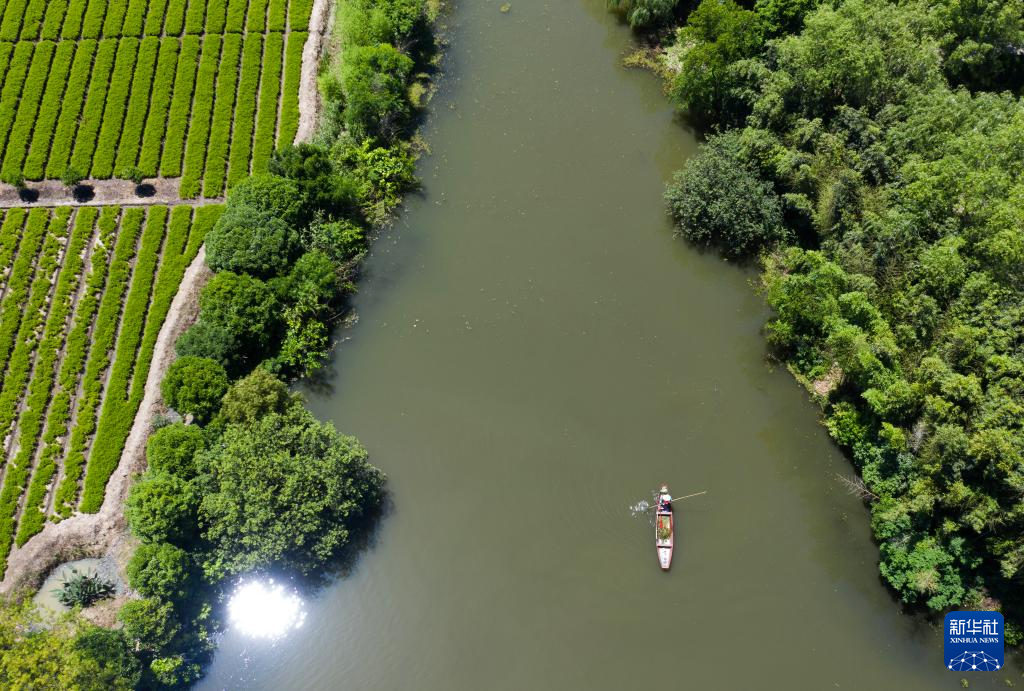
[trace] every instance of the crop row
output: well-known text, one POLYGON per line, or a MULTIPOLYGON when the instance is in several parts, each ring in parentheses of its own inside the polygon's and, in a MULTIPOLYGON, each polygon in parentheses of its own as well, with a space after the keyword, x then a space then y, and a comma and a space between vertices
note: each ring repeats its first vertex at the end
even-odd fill
MULTIPOLYGON (((143 129, 149 112, 151 86, 159 52, 162 48, 160 40, 154 37, 147 37, 141 42, 138 62, 132 82, 131 95, 127 108, 116 156, 116 170, 121 171, 130 166, 134 166, 138 158, 143 129)), ((114 172, 114 168, 104 167, 109 158, 103 158, 103 168, 100 164, 100 159, 98 155, 93 160, 93 176, 98 177, 106 177, 114 172)), ((100 142, 109 148, 109 142, 116 142, 117 138, 116 133, 111 139, 100 142)), ((163 45, 176 49, 176 41, 170 40, 163 45)))
POLYGON ((313 0, 226 0, 9 0, 0 10, 0 41, 68 40, 192 34, 234 33, 294 30, 307 31, 313 0))
MULTIPOLYGON (((101 234, 91 253, 90 270, 85 287, 75 309, 73 325, 64 342, 64 357, 57 380, 57 384, 47 417, 42 449, 28 492, 18 529, 16 542, 20 546, 43 528, 46 514, 43 503, 64 451, 64 440, 68 430, 74 394, 85 362, 89 332, 107 274, 109 252, 107 248, 113 241, 112 226, 107 225, 107 235, 101 234)), ((78 254, 84 250, 78 244, 79 238, 91 239, 98 214, 98 209, 85 207, 79 211, 69 251, 69 262, 78 261, 77 268, 81 273, 84 257, 78 254)))
MULTIPOLYGON (((132 424, 142 400, 158 335, 186 269, 194 258, 203 239, 220 214, 220 207, 202 207, 197 210, 194 222, 190 219, 190 207, 179 206, 172 210, 159 271, 152 292, 137 353, 123 336, 118 345, 118 352, 95 441, 89 460, 81 504, 81 511, 94 512, 100 508, 106 484, 117 465, 132 424), (130 382, 127 377, 129 370, 132 374, 130 382)), ((130 303, 126 309, 126 321, 132 307, 130 303)))
POLYGON ((166 227, 168 207, 156 206, 150 209, 131 281, 131 286, 124 305, 114 358, 110 371, 101 411, 90 453, 82 498, 83 509, 95 512, 101 503, 106 482, 120 455, 120 445, 115 451, 108 440, 123 428, 127 431, 136 411, 128 410, 129 386, 150 303, 150 298, 166 227), (106 464, 112 460, 113 464, 106 473, 106 464), (102 483, 96 479, 103 476, 102 483))
MULTIPOLYGON (((41 341, 34 347, 37 359, 23 410, 18 421, 17 454, 9 464, 0 496, 0 570, 4 565, 10 546, 17 508, 30 474, 44 424, 46 411, 52 399, 53 385, 56 376, 61 346, 64 341, 66 325, 74 307, 75 297, 80 280, 86 242, 91 236, 92 224, 88 214, 77 222, 65 252, 63 265, 59 273, 41 341)), ((51 236, 55 237, 68 227, 70 208, 56 210, 51 220, 51 236)))
MULTIPOLYGON (((37 336, 45 320, 47 299, 52 288, 53 274, 59 262, 59 255, 67 228, 69 209, 64 209, 61 214, 55 214, 50 222, 37 263, 36 270, 27 297, 20 305, 22 313, 14 347, 8 360, 2 364, 6 367, 0 394, 0 438, 6 438, 12 431, 18 415, 18 405, 22 398, 31 372, 37 336)), ((45 227, 49 212, 44 210, 30 218, 30 224, 36 222, 45 227)))
MULTIPOLYGON (((258 34, 250 34, 245 37, 240 80, 235 110, 234 127, 232 132, 228 170, 228 187, 248 176, 252 149, 252 139, 255 123, 255 116, 261 71, 263 43, 263 37, 258 34)), ((218 181, 215 187, 211 186, 209 176, 204 183, 204 194, 209 197, 219 195, 222 188, 223 180, 218 181)), ((211 174, 209 161, 207 167, 207 175, 211 174)))
POLYGON ((185 153, 185 162, 179 192, 185 198, 198 196, 201 171, 204 164, 210 125, 210 118, 215 92, 214 87, 223 38, 215 34, 205 38, 196 81, 194 100, 190 121, 188 141, 185 153))
MULTIPOLYGON (((108 280, 94 325, 86 368, 65 464, 63 478, 55 493, 54 509, 61 516, 69 516, 74 509, 89 442, 95 429, 97 410, 101 401, 105 373, 110 363, 110 353, 115 341, 119 317, 131 271, 131 262, 144 216, 144 210, 135 207, 124 212, 109 272, 108 280)), ((101 224, 112 220, 101 218, 101 224)))
POLYGON ((33 354, 38 354, 23 410, 19 420, 17 454, 8 462, 0 497, 0 570, 5 570, 7 556, 10 549, 16 511, 31 470, 46 409, 50 399, 64 323, 71 306, 71 291, 77 283, 78 271, 72 266, 66 266, 61 272, 49 314, 45 314, 44 305, 53 287, 53 273, 59 263, 58 255, 62 240, 67 230, 70 209, 58 209, 52 217, 44 257, 47 261, 46 281, 42 282, 38 290, 34 289, 29 307, 36 316, 25 347, 26 374, 21 383, 22 388, 28 380, 29 362, 33 354), (42 341, 37 344, 34 337, 43 325, 44 315, 50 317, 44 327, 42 341))
MULTIPOLYGON (((155 206, 148 209, 82 208, 70 225, 72 209, 11 209, 0 224, 0 260, 14 262, 9 275, 17 274, 24 317, 15 320, 18 333, 0 390, 0 428, 16 438, 7 461, 0 496, 0 575, 4 570, 12 543, 22 545, 42 529, 49 511, 47 498, 53 490, 53 507, 59 521, 77 509, 94 513, 102 503, 106 485, 118 462, 144 394, 157 339, 185 272, 221 211, 221 207, 155 206)), ((6 292, 15 300, 14 284, 9 280, 6 292)))
MULTIPOLYGON (((24 310, 36 264, 36 260, 45 232, 46 211, 33 209, 30 213, 18 248, 18 252, 7 279, 7 287, 0 305, 0 382, 6 375, 7 365, 19 326, 24 316, 24 310)), ((13 209, 8 216, 15 214, 13 209)))
POLYGON ((256 126, 252 156, 252 172, 260 172, 266 170, 277 139, 276 132, 280 91, 284 42, 283 35, 278 33, 268 34, 265 44, 259 98, 259 105, 256 117, 256 126))
POLYGON ((284 78, 283 95, 281 109, 281 120, 278 132, 278 142, 293 143, 297 132, 299 116, 298 94, 301 77, 301 63, 303 50, 308 34, 301 32, 293 32, 288 35, 284 71, 284 78))
MULTIPOLYGON (((217 94, 205 164, 203 168, 205 172, 203 182, 205 196, 210 197, 219 195, 223 189, 226 171, 228 150, 231 142, 231 129, 235 107, 237 84, 239 73, 238 68, 242 47, 242 36, 236 34, 225 36, 224 51, 221 62, 222 68, 218 74, 217 94)), ((183 189, 189 179, 189 171, 187 167, 181 183, 183 189)))

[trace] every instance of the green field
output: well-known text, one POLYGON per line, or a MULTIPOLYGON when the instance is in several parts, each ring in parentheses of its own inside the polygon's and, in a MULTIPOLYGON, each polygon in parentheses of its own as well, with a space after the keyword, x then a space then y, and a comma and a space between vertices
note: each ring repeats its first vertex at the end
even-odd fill
POLYGON ((180 192, 183 198, 221 198, 228 185, 266 168, 268 146, 294 139, 298 116, 298 80, 311 7, 311 0, 158 0, 143 2, 136 0, 8 0, 0 3, 0 176, 6 182, 58 179, 70 168, 86 178, 113 178, 136 166, 147 177, 181 177, 180 192))

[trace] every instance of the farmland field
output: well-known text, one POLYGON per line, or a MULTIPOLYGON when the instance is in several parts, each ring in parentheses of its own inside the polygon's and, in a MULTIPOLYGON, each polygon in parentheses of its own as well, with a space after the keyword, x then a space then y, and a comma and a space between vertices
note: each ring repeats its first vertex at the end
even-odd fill
POLYGON ((30 188, 42 180, 167 178, 180 199, 150 201, 132 194, 108 206, 60 206, 61 201, 0 210, 0 545, 0 577, 12 549, 25 543, 48 523, 100 508, 108 480, 116 468, 142 399, 158 335, 187 268, 219 215, 228 189, 251 174, 265 171, 277 144, 295 139, 302 50, 308 34, 311 0, 0 0, 0 181, 30 188))
POLYGON ((145 177, 179 177, 182 198, 220 198, 227 188, 250 173, 264 171, 273 145, 294 139, 298 115, 298 81, 311 8, 311 0, 163 0, 147 2, 76 0, 43 3, 33 0, 0 0, 0 178, 7 183, 61 178, 70 170, 82 177, 100 179, 123 177, 137 167, 145 177))
POLYGON ((5 267, 0 305, 0 435, 5 438, 0 495, 0 568, 4 564, 13 539, 20 545, 40 530, 48 517, 66 517, 76 510, 97 511, 107 482, 116 465, 143 394, 156 339, 185 270, 221 211, 221 206, 180 206, 8 209, 0 226, 0 257, 5 267))

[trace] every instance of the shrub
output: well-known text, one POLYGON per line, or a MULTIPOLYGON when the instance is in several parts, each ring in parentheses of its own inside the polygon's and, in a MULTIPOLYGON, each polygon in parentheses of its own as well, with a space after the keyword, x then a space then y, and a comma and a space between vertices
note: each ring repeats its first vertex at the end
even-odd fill
POLYGON ((169 368, 161 384, 161 391, 165 400, 169 406, 181 413, 194 415, 197 420, 207 420, 217 409, 228 385, 227 375, 223 367, 215 361, 205 358, 187 356, 176 359, 169 368))
POLYGON ((187 544, 195 532, 196 510, 198 499, 194 489, 190 483, 167 473, 147 472, 142 479, 132 486, 125 504, 125 515, 132 532, 143 541, 153 543, 165 542, 187 544))
POLYGON ((359 139, 379 137, 389 141, 406 127, 411 110, 407 95, 407 83, 413 68, 413 61, 388 43, 371 46, 359 46, 347 49, 340 73, 340 81, 345 100, 344 120, 351 133, 359 139))
POLYGON ((219 414, 220 420, 227 424, 246 424, 251 423, 271 413, 283 413, 292 405, 297 403, 300 399, 298 394, 291 394, 283 382, 264 368, 258 367, 250 374, 233 385, 225 395, 219 414))
POLYGON ((787 236, 783 225, 781 201, 769 183, 761 180, 739 161, 732 150, 735 138, 731 134, 711 138, 683 170, 676 173, 666 192, 666 198, 678 228, 683 235, 696 244, 718 246, 728 256, 741 259, 787 236))
POLYGON ((174 423, 161 428, 152 435, 147 444, 146 456, 149 468, 157 472, 165 472, 186 480, 192 479, 196 475, 195 455, 205 447, 205 443, 202 432, 197 426, 174 423))
POLYGON ((240 353, 241 346, 230 331, 222 325, 212 323, 201 319, 179 337, 175 344, 175 351, 179 357, 193 356, 210 359, 220 364, 229 372, 234 373, 241 363, 240 353))
POLYGON ((175 635, 179 628, 174 619, 173 606, 168 602, 162 602, 154 598, 131 600, 122 607, 117 618, 122 622, 124 635, 140 649, 148 651, 157 651, 169 643, 175 635))
POLYGON ((98 601, 112 597, 115 590, 114 584, 94 573, 81 573, 72 567, 71 573, 63 582, 61 587, 55 590, 57 600, 62 604, 68 607, 87 607, 98 601))
POLYGON ((126 567, 130 585, 144 596, 174 601, 183 598, 186 594, 190 567, 188 554, 183 550, 168 543, 152 543, 139 545, 126 567))
POLYGON ((215 271, 230 271, 268 277, 282 273, 288 265, 293 249, 294 242, 292 229, 286 222, 266 212, 247 204, 232 204, 226 210, 207 237, 207 263, 215 271))

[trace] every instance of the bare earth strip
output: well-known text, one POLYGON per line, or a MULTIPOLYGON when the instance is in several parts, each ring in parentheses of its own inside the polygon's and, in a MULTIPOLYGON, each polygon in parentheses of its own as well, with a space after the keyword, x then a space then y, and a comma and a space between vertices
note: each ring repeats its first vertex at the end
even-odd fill
POLYGON ((86 555, 113 554, 121 564, 132 544, 126 526, 122 508, 134 475, 145 470, 145 446, 152 417, 161 411, 159 385, 164 373, 174 358, 174 343, 180 334, 194 322, 198 313, 198 292, 212 274, 205 264, 205 247, 202 247, 187 270, 158 337, 143 399, 127 441, 118 467, 108 484, 104 501, 100 511, 94 514, 78 514, 57 524, 51 523, 19 549, 15 547, 10 554, 6 575, 0 583, 0 595, 24 588, 38 588, 49 570, 64 561, 86 555))
POLYGON ((299 95, 299 120, 295 143, 308 141, 314 133, 320 110, 320 102, 317 78, 328 26, 333 15, 333 0, 314 0, 308 30, 308 37, 303 50, 299 95))
POLYGON ((27 202, 20 197, 17 189, 7 183, 0 183, 0 208, 23 207, 92 206, 106 206, 110 205, 129 206, 174 205, 186 204, 194 206, 202 204, 214 204, 223 202, 222 198, 182 200, 178 194, 180 178, 154 178, 145 183, 153 186, 153 194, 146 196, 137 196, 135 184, 130 181, 113 179, 95 180, 86 180, 81 184, 92 187, 94 196, 84 202, 75 199, 68 188, 61 182, 56 180, 48 180, 31 184, 30 189, 38 194, 38 198, 33 202, 27 202))

